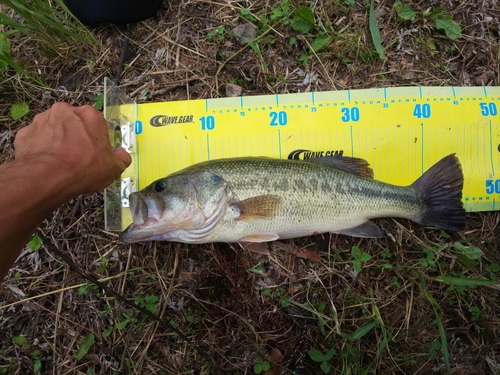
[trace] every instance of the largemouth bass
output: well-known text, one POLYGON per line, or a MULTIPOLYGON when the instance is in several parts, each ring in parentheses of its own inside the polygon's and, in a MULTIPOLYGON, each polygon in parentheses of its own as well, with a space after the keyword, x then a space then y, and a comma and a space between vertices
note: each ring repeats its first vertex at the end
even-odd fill
POLYGON ((158 180, 142 190, 131 194, 130 200, 133 223, 120 234, 120 240, 127 243, 150 240, 163 240, 195 244, 211 242, 227 242, 256 243, 293 238, 328 232, 361 237, 379 238, 383 236, 380 228, 369 219, 387 217, 407 218, 425 226, 435 227, 446 230, 459 231, 465 227, 465 212, 461 199, 463 184, 463 176, 459 160, 452 154, 444 158, 433 166, 410 186, 404 187, 384 183, 373 179, 373 173, 366 160, 344 157, 324 157, 305 161, 276 159, 261 157, 247 157, 215 160, 199 163, 158 180))

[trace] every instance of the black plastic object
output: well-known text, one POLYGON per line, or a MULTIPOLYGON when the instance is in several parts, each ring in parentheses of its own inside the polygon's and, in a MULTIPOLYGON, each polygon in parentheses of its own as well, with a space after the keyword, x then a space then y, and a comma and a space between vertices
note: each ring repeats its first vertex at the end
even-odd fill
POLYGON ((163 0, 65 0, 65 2, 71 12, 83 23, 91 26, 104 23, 123 24, 135 23, 153 16, 159 10, 163 0))

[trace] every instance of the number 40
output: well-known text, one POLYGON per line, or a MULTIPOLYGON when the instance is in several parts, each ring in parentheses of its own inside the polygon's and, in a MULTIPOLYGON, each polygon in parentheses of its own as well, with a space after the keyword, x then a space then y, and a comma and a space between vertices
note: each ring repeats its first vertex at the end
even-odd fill
POLYGON ((416 104, 416 105, 414 109, 413 115, 418 118, 429 118, 431 115, 431 108, 430 104, 426 104, 428 103, 424 104, 416 104))

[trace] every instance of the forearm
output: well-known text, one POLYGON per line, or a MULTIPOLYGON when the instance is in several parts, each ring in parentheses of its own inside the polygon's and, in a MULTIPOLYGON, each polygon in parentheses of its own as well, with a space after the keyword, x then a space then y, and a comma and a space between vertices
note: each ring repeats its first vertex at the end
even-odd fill
POLYGON ((62 204, 72 198, 72 190, 56 170, 51 170, 50 164, 39 161, 27 162, 14 161, 0 166, 0 260, 0 281, 1 281, 40 223, 62 204))
POLYGON ((48 110, 35 116, 33 121, 30 125, 19 130, 14 141, 15 161, 0 166, 0 282, 30 237, 43 220, 47 217, 58 207, 79 194, 90 194, 102 190, 116 179, 131 162, 130 156, 122 147, 112 149, 109 141, 108 126, 101 113, 89 106, 75 107, 65 103, 56 103, 48 110))

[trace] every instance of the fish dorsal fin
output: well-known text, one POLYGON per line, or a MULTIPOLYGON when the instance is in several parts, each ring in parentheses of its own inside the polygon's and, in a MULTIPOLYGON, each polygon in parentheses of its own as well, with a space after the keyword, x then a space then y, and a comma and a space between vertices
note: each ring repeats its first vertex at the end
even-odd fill
POLYGON ((320 157, 308 159, 307 158, 307 162, 311 162, 316 163, 338 169, 339 170, 363 177, 370 178, 374 177, 373 171, 366 160, 360 158, 341 156, 328 156, 324 157, 320 157))
POLYGON ((280 207, 282 202, 280 197, 276 195, 261 195, 259 196, 253 197, 231 204, 232 208, 238 210, 239 214, 236 220, 241 220, 245 221, 263 219, 273 218, 280 207))
POLYGON ((371 220, 352 228, 342 229, 344 230, 335 231, 335 233, 347 235, 356 237, 369 238, 382 238, 383 236, 380 228, 375 224, 371 220))

